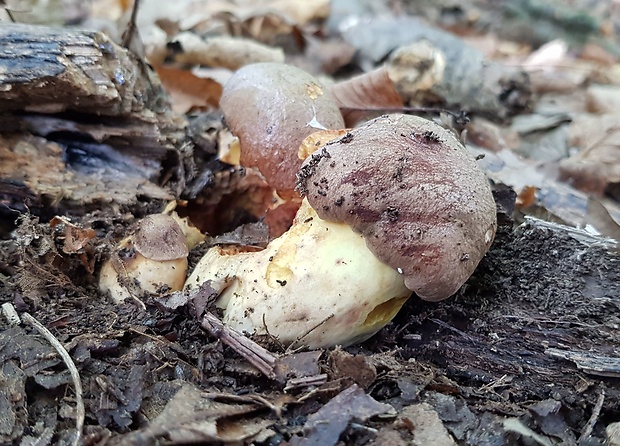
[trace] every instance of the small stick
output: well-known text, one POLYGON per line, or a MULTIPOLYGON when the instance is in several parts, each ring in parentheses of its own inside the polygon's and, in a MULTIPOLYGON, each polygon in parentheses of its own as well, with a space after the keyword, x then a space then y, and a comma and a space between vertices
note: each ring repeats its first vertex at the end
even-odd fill
POLYGON ((307 377, 297 378, 293 378, 288 380, 283 390, 286 392, 295 389, 304 387, 317 386, 317 387, 327 382, 328 376, 327 374, 320 374, 307 377))
POLYGON ((473 337, 462 331, 443 321, 439 319, 433 318, 429 318, 430 321, 440 326, 452 331, 469 340, 470 341, 476 341, 473 337))
POLYGON ((137 15, 139 8, 140 4, 140 0, 134 0, 131 16, 126 29, 122 36, 122 43, 121 43, 124 48, 129 49, 136 33, 137 29, 136 23, 137 15))
POLYGON ((75 389, 76 403, 76 436, 73 441, 73 445, 77 446, 81 444, 85 415, 85 410, 82 395, 82 385, 78 371, 70 355, 61 343, 56 339, 52 333, 32 316, 28 312, 21 315, 23 321, 29 324, 37 330, 57 351, 65 363, 71 375, 75 389))
POLYGON ((601 412, 603 405, 605 397, 605 392, 603 387, 601 390, 592 412, 591 416, 586 424, 583 429, 578 442, 580 444, 591 436, 594 427, 597 422, 601 412))
POLYGON ((274 370, 277 358, 270 352, 233 329, 225 326, 216 316, 209 312, 206 312, 203 318, 202 327, 210 333, 232 348, 262 373, 270 379, 276 379, 276 374, 274 370))
MULTIPOLYGON (((314 326, 298 337, 290 344, 286 351, 287 354, 295 351, 295 346, 310 334, 324 324, 336 315, 332 313, 314 326)), ((303 346, 300 347, 303 348, 303 346)))

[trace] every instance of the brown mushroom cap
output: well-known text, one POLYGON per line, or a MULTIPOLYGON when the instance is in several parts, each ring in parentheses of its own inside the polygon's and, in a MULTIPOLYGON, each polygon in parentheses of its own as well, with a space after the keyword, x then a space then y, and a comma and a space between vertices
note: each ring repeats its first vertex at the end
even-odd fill
POLYGON ((327 145, 305 161, 298 175, 298 187, 322 219, 346 223, 364 235, 368 247, 378 258, 403 274, 406 286, 425 300, 438 301, 453 295, 472 273, 492 243, 497 225, 495 204, 486 176, 478 167, 474 158, 451 132, 430 121, 415 116, 389 115, 372 120, 327 145))
POLYGON ((326 89, 312 76, 302 70, 288 65, 276 63, 259 63, 246 66, 236 72, 225 85, 220 103, 230 129, 240 140, 241 154, 240 159, 242 166, 258 168, 272 187, 279 191, 293 191, 295 187, 295 176, 302 162, 297 156, 299 146, 305 137, 318 130, 344 128, 344 123, 341 113, 326 89))
POLYGON ((180 226, 171 216, 163 214, 153 214, 145 217, 139 222, 136 230, 131 239, 136 250, 146 258, 157 261, 165 261, 178 259, 188 256, 188 249, 186 243, 185 236, 180 226))

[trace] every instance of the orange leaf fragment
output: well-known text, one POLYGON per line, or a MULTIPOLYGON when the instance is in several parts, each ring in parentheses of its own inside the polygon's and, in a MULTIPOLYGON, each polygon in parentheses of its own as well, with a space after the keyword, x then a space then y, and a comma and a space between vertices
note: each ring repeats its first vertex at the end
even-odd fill
POLYGON ((394 84, 389 76, 387 68, 384 66, 377 69, 333 86, 331 90, 332 95, 341 110, 347 126, 352 127, 361 117, 366 111, 392 109, 399 109, 403 107, 403 102, 394 84))
POLYGON ((190 71, 173 68, 163 67, 157 67, 156 70, 163 84, 170 94, 172 99, 172 105, 173 111, 180 113, 185 113, 195 108, 218 107, 223 88, 221 84, 214 80, 209 78, 202 78, 197 76, 190 71))

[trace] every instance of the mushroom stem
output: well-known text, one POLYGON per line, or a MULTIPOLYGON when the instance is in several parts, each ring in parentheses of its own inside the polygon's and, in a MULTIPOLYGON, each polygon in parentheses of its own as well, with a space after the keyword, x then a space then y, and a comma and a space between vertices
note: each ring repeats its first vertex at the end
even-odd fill
POLYGON ((337 345, 349 345, 367 339, 388 323, 411 294, 405 286, 403 276, 376 258, 367 247, 362 236, 356 233, 346 224, 325 221, 319 218, 308 202, 304 200, 289 231, 271 242, 265 250, 257 252, 239 252, 221 247, 214 247, 204 256, 186 282, 186 287, 195 286, 210 279, 212 288, 221 293, 216 303, 224 312, 223 323, 239 331, 276 337, 284 344, 292 343, 305 333, 299 343, 315 348, 337 345))

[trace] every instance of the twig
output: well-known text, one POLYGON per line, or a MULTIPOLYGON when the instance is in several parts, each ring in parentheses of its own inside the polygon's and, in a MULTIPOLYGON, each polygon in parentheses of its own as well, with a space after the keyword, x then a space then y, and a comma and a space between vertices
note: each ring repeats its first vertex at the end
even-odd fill
POLYGON ((597 422, 601 412, 603 405, 605 397, 605 393, 604 388, 601 387, 601 390, 592 412, 591 416, 586 424, 583 429, 578 442, 580 444, 591 436, 594 427, 597 422))
POLYGON ((296 389, 306 387, 315 386, 317 387, 327 382, 328 376, 327 374, 318 374, 313 376, 298 378, 293 378, 288 380, 285 387, 282 391, 287 392, 296 389))
POLYGON ((85 415, 85 411, 82 393, 83 395, 81 380, 77 369, 70 355, 61 343, 56 339, 52 333, 32 316, 28 313, 23 313, 21 317, 23 321, 29 324, 39 332, 57 351, 65 363, 71 375, 75 389, 76 403, 76 436, 73 441, 73 445, 77 446, 81 444, 85 415))
POLYGON ((140 4, 140 0, 134 0, 131 16, 129 21, 127 27, 122 36, 122 46, 129 49, 136 33, 137 28, 136 23, 137 15, 139 8, 140 4))
POLYGON ((216 316, 209 312, 205 312, 201 326, 213 335, 232 348, 266 376, 271 379, 276 379, 276 374, 274 370, 277 358, 270 352, 233 329, 225 326, 216 316))
POLYGON ((333 313, 328 316, 312 327, 304 333, 295 339, 286 350, 286 353, 289 353, 294 352, 296 347, 297 343, 301 341, 310 334, 335 316, 333 313))
POLYGON ((429 318, 430 321, 438 325, 456 333, 470 341, 476 341, 473 337, 466 333, 439 319, 433 318, 429 318))

